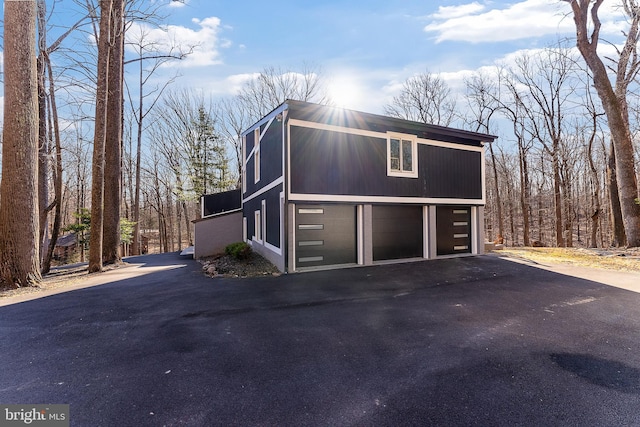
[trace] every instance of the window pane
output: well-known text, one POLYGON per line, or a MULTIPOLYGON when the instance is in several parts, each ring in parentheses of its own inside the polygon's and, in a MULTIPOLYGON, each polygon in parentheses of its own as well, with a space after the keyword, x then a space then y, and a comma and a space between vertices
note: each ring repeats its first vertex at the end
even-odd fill
POLYGON ((396 139, 390 139, 390 166, 392 170, 400 170, 400 140, 396 139))
POLYGON ((402 171, 413 171, 412 158, 412 142, 404 140, 402 142, 402 171))

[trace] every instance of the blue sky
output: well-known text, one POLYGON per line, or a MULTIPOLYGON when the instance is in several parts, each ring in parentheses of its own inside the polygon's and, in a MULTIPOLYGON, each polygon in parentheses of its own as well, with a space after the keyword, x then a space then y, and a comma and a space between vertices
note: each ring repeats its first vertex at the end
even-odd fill
POLYGON ((187 60, 181 67, 190 85, 200 86, 217 94, 225 94, 236 89, 239 83, 267 66, 299 68, 304 61, 320 66, 328 80, 332 96, 338 104, 350 108, 379 113, 408 77, 426 70, 442 73, 452 87, 462 84, 462 78, 470 72, 484 66, 490 66, 519 50, 545 47, 559 37, 572 36, 575 31, 568 4, 557 0, 487 1, 450 1, 430 2, 422 0, 317 0, 313 1, 281 0, 277 2, 214 0, 187 0, 185 5, 172 2, 170 23, 202 33, 209 31, 215 39, 210 46, 215 54, 215 63, 202 67, 191 66, 187 60))
MULTIPOLYGON (((559 0, 505 0, 447 1, 432 2, 421 0, 281 0, 274 2, 259 0, 149 0, 150 3, 161 4, 167 14, 168 33, 156 31, 151 34, 160 41, 168 37, 184 43, 199 44, 197 50, 190 58, 175 65, 182 76, 175 85, 200 89, 217 97, 233 95, 242 83, 268 66, 298 69, 306 62, 321 68, 329 86, 330 93, 338 105, 379 114, 408 77, 427 70, 440 73, 453 89, 462 86, 463 78, 471 72, 506 60, 518 51, 545 47, 560 37, 573 37, 574 28, 568 4, 559 0)), ((69 26, 78 15, 71 12, 72 0, 56 1, 52 22, 69 26)), ((620 34, 615 12, 607 1, 601 15, 605 21, 604 34, 613 37, 620 34)), ((55 3, 48 0, 49 8, 55 3)))

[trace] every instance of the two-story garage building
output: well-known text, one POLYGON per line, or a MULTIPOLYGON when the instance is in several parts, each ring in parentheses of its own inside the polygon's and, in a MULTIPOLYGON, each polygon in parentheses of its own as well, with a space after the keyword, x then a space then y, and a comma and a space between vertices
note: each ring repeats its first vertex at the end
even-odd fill
POLYGON ((286 101, 245 132, 243 136, 243 170, 241 196, 242 238, 281 270, 291 272, 314 268, 365 265, 401 260, 412 260, 483 253, 484 242, 483 225, 483 207, 485 203, 485 182, 484 143, 494 141, 494 136, 297 101, 286 101))

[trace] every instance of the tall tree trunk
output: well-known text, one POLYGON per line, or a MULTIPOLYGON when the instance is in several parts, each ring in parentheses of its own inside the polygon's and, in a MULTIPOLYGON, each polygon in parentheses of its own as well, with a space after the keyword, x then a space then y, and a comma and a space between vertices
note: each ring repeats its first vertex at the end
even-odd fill
POLYGON ((615 247, 625 246, 627 241, 623 219, 622 208, 620 202, 616 172, 616 155, 613 140, 610 146, 610 153, 607 165, 607 183, 609 188, 611 217, 611 226, 613 234, 613 241, 610 243, 615 247))
POLYGON ((520 202, 523 220, 523 242, 524 246, 531 246, 530 231, 530 220, 529 216, 530 206, 530 187, 528 165, 525 151, 521 144, 519 144, 519 164, 521 188, 520 195, 520 202))
POLYGON ((124 43, 124 0, 113 0, 111 19, 111 47, 109 52, 108 90, 106 127, 104 193, 103 254, 103 262, 109 264, 120 262, 120 210, 122 198, 121 164, 122 160, 123 99, 123 65, 124 43))
POLYGON ((569 179, 563 181, 562 186, 564 195, 563 200, 564 214, 564 218, 563 235, 565 247, 573 247, 573 238, 574 218, 574 214, 572 200, 572 194, 569 182, 568 183, 569 179))
POLYGON ((36 1, 9 1, 4 4, 4 111, 2 171, 2 180, 0 186, 0 277, 7 286, 28 286, 40 281, 38 192, 38 102, 36 64, 36 1))
POLYGON ((188 246, 192 246, 193 244, 193 240, 191 230, 191 226, 189 218, 187 205, 185 201, 183 201, 182 204, 184 214, 185 224, 187 235, 188 246))
POLYGON ((632 4, 630 27, 626 34, 627 39, 619 57, 615 91, 609 77, 608 71, 597 52, 601 23, 597 13, 604 0, 565 0, 571 4, 576 26, 576 44, 593 75, 593 82, 605 112, 614 147, 617 185, 625 232, 628 246, 640 247, 640 206, 635 202, 639 195, 634 160, 634 152, 625 101, 628 84, 635 76, 634 72, 627 76, 627 69, 635 67, 639 64, 629 61, 636 58, 635 51, 638 37, 638 26, 640 15, 636 7, 632 4))
MULTIPOLYGON (((143 87, 140 83, 139 92, 139 98, 137 126, 137 144, 136 159, 135 192, 133 210, 134 232, 132 244, 132 255, 140 255, 140 228, 139 224, 140 220, 140 207, 141 163, 142 130, 144 114, 143 113, 143 87)), ((141 83, 143 80, 143 63, 141 60, 139 66, 139 78, 141 83)))
POLYGON ((494 242, 502 244, 504 243, 504 222, 502 208, 502 202, 500 194, 499 182, 497 169, 495 157, 492 144, 489 144, 489 149, 491 156, 492 162, 492 166, 494 178, 494 186, 496 197, 496 203, 498 222, 498 235, 494 242))
POLYGON ((561 180, 557 152, 558 150, 556 146, 552 155, 553 184, 554 192, 554 200, 555 222, 556 244, 557 247, 565 247, 565 241, 563 235, 563 226, 564 228, 563 219, 562 199, 561 186, 561 180))
POLYGON ((589 243, 589 247, 598 248, 597 236, 601 211, 600 192, 600 181, 597 168, 593 156, 593 146, 595 139, 595 130, 597 129, 594 125, 594 132, 589 139, 588 148, 588 159, 591 176, 591 203, 592 207, 591 224, 591 235, 589 243))
POLYGON ((59 121, 54 87, 53 72, 48 54, 46 54, 45 61, 47 66, 49 78, 50 106, 51 111, 49 115, 51 122, 50 128, 53 128, 53 138, 55 141, 55 163, 54 186, 54 202, 55 206, 53 227, 52 227, 50 243, 42 266, 42 273, 45 274, 50 271, 51 263, 55 247, 60 231, 62 218, 61 217, 63 182, 62 173, 63 175, 62 151, 60 135, 59 121))
POLYGON ((176 199, 175 209, 176 211, 176 218, 177 232, 178 250, 182 250, 182 245, 183 241, 182 234, 182 216, 180 200, 176 199))
MULTIPOLYGON (((43 19, 40 15, 42 13, 39 9, 38 25, 39 31, 39 53, 36 61, 37 77, 38 107, 38 143, 39 147, 38 166, 38 190, 39 212, 39 252, 41 256, 46 252, 45 232, 48 227, 48 216, 49 210, 48 206, 49 194, 48 176, 49 168, 49 143, 47 133, 47 119, 46 110, 47 100, 45 86, 45 71, 44 60, 45 50, 41 47, 46 39, 41 28, 40 20, 43 19)), ((38 5, 40 8, 41 1, 38 5)))
POLYGON ((92 191, 91 226, 89 256, 89 273, 102 271, 104 208, 104 177, 108 92, 108 83, 111 18, 112 0, 100 0, 100 30, 98 44, 98 56, 96 102, 96 109, 94 131, 94 142, 92 166, 92 191))

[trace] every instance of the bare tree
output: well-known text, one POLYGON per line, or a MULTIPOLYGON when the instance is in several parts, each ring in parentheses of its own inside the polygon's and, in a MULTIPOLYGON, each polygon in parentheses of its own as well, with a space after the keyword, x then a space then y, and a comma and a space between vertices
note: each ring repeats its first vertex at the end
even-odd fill
POLYGON ((92 168, 91 230, 89 254, 89 272, 100 272, 103 267, 103 236, 104 214, 104 181, 105 151, 107 124, 108 94, 110 47, 110 37, 112 26, 111 20, 112 16, 113 0, 100 0, 100 26, 98 40, 98 55, 96 101, 94 133, 94 142, 92 168))
POLYGON ((103 262, 107 264, 117 263, 120 259, 119 249, 120 245, 120 221, 122 186, 121 178, 123 103, 123 72, 124 38, 124 0, 113 0, 111 12, 111 24, 109 46, 109 67, 107 79, 108 90, 105 143, 104 203, 103 242, 103 262))
POLYGON ((552 159, 554 198, 556 245, 560 247, 566 246, 567 235, 571 233, 571 223, 564 213, 564 204, 568 200, 562 196, 568 188, 562 186, 567 183, 562 180, 560 158, 566 125, 565 121, 571 107, 570 101, 575 89, 572 81, 575 61, 571 57, 568 49, 559 46, 555 48, 548 48, 534 55, 522 54, 516 61, 516 69, 512 71, 512 78, 526 89, 520 99, 526 99, 526 108, 522 111, 527 114, 529 131, 540 143, 552 159))
POLYGON ((394 97, 391 103, 384 107, 385 113, 393 117, 435 125, 450 126, 456 117, 456 103, 446 82, 438 75, 426 71, 410 78, 405 81, 400 94, 394 97))
POLYGON ((615 167, 624 226, 628 245, 634 247, 640 246, 640 207, 637 203, 638 195, 638 186, 634 162, 634 150, 629 125, 629 117, 627 101, 628 85, 636 78, 640 65, 637 53, 637 46, 640 39, 639 27, 640 23, 640 7, 635 0, 622 0, 623 9, 628 18, 629 26, 625 33, 626 39, 622 49, 618 49, 618 59, 612 68, 615 74, 615 83, 611 81, 606 67, 597 50, 600 36, 601 22, 599 16, 599 9, 604 0, 563 0, 571 5, 576 29, 576 45, 592 73, 593 82, 605 112, 611 134, 615 157, 615 167))
MULTIPOLYGON (((149 28, 138 24, 134 29, 130 29, 126 44, 135 51, 135 57, 125 61, 125 65, 136 65, 137 84, 134 91, 126 84, 127 94, 131 110, 133 114, 137 130, 136 137, 135 186, 132 192, 133 196, 132 210, 134 225, 134 230, 131 250, 134 255, 140 254, 140 206, 142 146, 145 121, 148 114, 152 111, 166 89, 174 82, 178 75, 176 74, 159 84, 154 83, 152 79, 158 70, 170 61, 181 60, 193 52, 195 46, 184 46, 172 45, 167 48, 162 46, 150 37, 149 28)), ((144 14, 136 19, 144 19, 147 23, 150 17, 159 18, 155 9, 144 14)), ((130 10, 131 19, 133 20, 133 12, 130 10)), ((129 22, 130 28, 133 22, 129 22)))
MULTIPOLYGON (((216 120, 219 124, 222 138, 226 139, 228 145, 234 148, 236 168, 238 179, 242 176, 242 133, 253 123, 246 106, 239 97, 225 98, 217 104, 216 113, 216 120)), ((238 181, 238 186, 240 185, 240 181, 238 181)))
POLYGON ((36 0, 32 1, 12 1, 4 3, 4 96, 5 100, 3 138, 2 179, 0 186, 0 277, 7 286, 30 286, 40 281, 38 193, 38 111, 37 107, 38 101, 36 69, 36 0))
POLYGON ((526 108, 516 81, 507 74, 506 76, 501 70, 499 73, 500 82, 503 92, 500 102, 502 114, 511 122, 513 133, 518 150, 518 157, 520 181, 520 208, 522 213, 523 233, 523 242, 525 246, 531 245, 530 223, 531 213, 531 188, 529 158, 533 143, 533 138, 527 130, 527 116, 525 112, 526 108))
POLYGON ((245 83, 237 96, 254 123, 287 99, 315 102, 321 104, 329 104, 329 99, 320 68, 309 64, 304 64, 300 71, 270 66, 264 69, 254 78, 245 83))
POLYGON ((57 104, 55 78, 51 61, 51 55, 59 49, 63 41, 86 21, 87 16, 83 17, 70 27, 49 46, 47 46, 46 14, 46 1, 38 0, 38 37, 39 53, 37 57, 39 106, 39 136, 40 154, 39 173, 40 233, 41 251, 44 256, 41 268, 42 274, 49 273, 56 243, 60 232, 62 220, 63 188, 62 182, 63 178, 62 146, 60 131, 60 123, 57 104), (54 200, 49 204, 49 165, 51 157, 54 158, 53 175, 54 200), (46 239, 45 232, 48 228, 48 214, 53 208, 54 212, 54 219, 48 246, 43 243, 46 239), (51 144, 55 145, 55 154, 51 154, 51 144), (46 85, 48 79, 48 94, 46 85))
MULTIPOLYGON (((200 195, 228 190, 237 186, 238 178, 235 172, 231 169, 228 151, 230 147, 228 138, 220 138, 214 104, 200 93, 187 90, 166 92, 163 98, 163 102, 154 112, 151 119, 153 123, 149 133, 154 156, 165 164, 173 176, 173 185, 169 186, 175 199, 176 222, 178 226, 178 242, 182 243, 182 219, 184 223, 188 242, 192 245, 191 224, 189 219, 201 215, 200 195)), ((173 223, 173 216, 165 209, 163 219, 170 231, 173 223)), ((156 189, 149 192, 157 203, 160 191, 156 189)), ((162 183, 167 179, 157 179, 154 171, 151 183, 162 183)), ((166 206, 171 206, 168 196, 166 206)), ((169 232, 168 237, 173 237, 169 232)))
MULTIPOLYGON (((500 108, 498 88, 491 77, 485 74, 477 73, 465 80, 466 92, 466 98, 471 116, 466 120, 471 129, 476 132, 490 133, 491 129, 491 121, 494 115, 500 108)), ((500 190, 496 158, 493 147, 493 143, 489 143, 489 150, 492 163, 493 175, 493 182, 496 200, 498 223, 498 234, 495 241, 502 244, 504 241, 504 227, 502 211, 502 202, 500 194, 500 190)))

